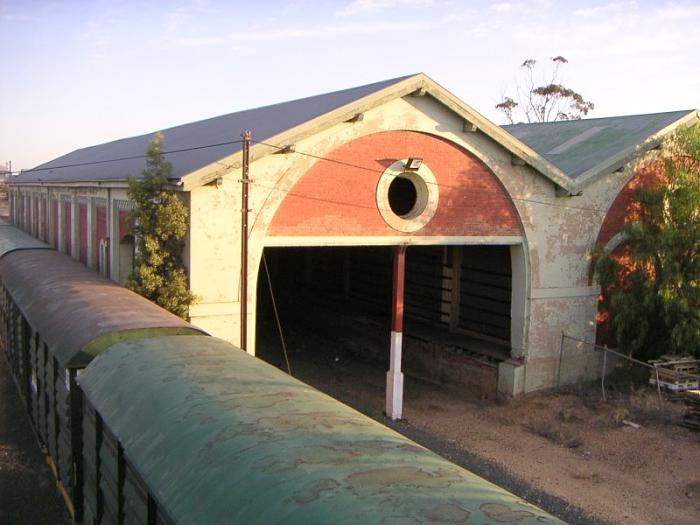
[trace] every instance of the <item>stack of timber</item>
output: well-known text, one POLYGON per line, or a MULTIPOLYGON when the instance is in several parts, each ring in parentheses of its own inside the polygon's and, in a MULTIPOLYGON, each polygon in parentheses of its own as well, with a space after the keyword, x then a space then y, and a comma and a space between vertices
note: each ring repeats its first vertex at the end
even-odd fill
POLYGON ((684 357, 664 355, 659 359, 648 362, 655 368, 650 372, 651 376, 649 382, 654 385, 658 385, 674 392, 680 392, 700 388, 700 360, 692 357, 684 357))
POLYGON ((700 390, 688 390, 690 391, 683 392, 671 398, 675 401, 681 401, 685 403, 687 410, 681 423, 684 426, 696 431, 700 431, 700 390))

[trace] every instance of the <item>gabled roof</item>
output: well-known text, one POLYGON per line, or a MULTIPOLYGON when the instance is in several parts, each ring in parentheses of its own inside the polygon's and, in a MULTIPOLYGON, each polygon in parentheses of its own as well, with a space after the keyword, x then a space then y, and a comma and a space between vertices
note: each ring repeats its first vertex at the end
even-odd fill
MULTIPOLYGON (((254 141, 250 154, 251 162, 276 151, 280 147, 289 145, 390 101, 415 93, 430 96, 542 174, 568 193, 574 194, 592 180, 621 166, 635 155, 657 145, 660 138, 680 125, 699 118, 696 110, 646 115, 537 124, 522 124, 500 127, 488 120, 424 74, 420 73, 358 87, 225 115, 162 130, 165 137, 166 158, 173 166, 173 181, 186 190, 211 182, 229 170, 239 167, 242 161, 241 133, 252 129, 254 141)), ((129 175, 139 177, 145 165, 145 153, 154 132, 77 150, 19 175, 13 183, 55 183, 124 181, 129 175)))
MULTIPOLYGON (((225 170, 240 166, 242 145, 238 142, 243 131, 249 129, 253 131, 255 140, 280 145, 291 144, 331 126, 349 120, 354 116, 392 100, 417 92, 430 95, 488 136, 562 187, 568 188, 570 181, 560 170, 474 110, 425 75, 421 73, 345 90, 230 114, 163 130, 166 151, 187 150, 167 154, 167 160, 173 164, 173 178, 187 189, 213 181, 225 170)), ((145 164, 144 154, 153 133, 143 135, 78 150, 22 173, 14 182, 19 183, 51 182, 55 183, 109 181, 124 181, 128 175, 139 176, 145 164)), ((251 149, 251 161, 278 150, 263 144, 255 144, 251 149)))
MULTIPOLYGON (((166 151, 187 150, 182 152, 167 154, 167 160, 173 164, 173 178, 179 179, 199 169, 242 150, 241 135, 246 129, 255 130, 255 139, 264 140, 349 104, 399 82, 407 77, 401 77, 376 83, 335 92, 233 113, 173 127, 163 130, 166 151), (223 144, 215 147, 205 147, 213 144, 223 144)), ((30 170, 21 173, 14 181, 20 182, 121 181, 130 175, 138 178, 145 166, 144 155, 155 132, 145 134, 76 150, 30 170), (125 157, 137 157, 111 162, 104 162, 125 157)))
POLYGON ((505 130, 529 146, 557 167, 580 186, 597 175, 608 173, 622 166, 634 156, 658 145, 661 137, 681 125, 698 118, 698 113, 695 109, 671 112, 543 123, 525 123, 503 126, 505 130))

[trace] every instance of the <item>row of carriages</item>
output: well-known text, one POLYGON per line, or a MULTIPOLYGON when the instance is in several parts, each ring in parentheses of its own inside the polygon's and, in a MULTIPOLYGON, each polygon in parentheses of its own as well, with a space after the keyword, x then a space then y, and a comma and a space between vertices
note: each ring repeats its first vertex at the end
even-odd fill
POLYGON ((223 341, 205 333, 0 220, 0 335, 6 359, 39 441, 47 455, 73 520, 91 524, 252 523, 491 523, 495 522, 558 523, 554 518, 500 488, 443 459, 389 429, 223 341))

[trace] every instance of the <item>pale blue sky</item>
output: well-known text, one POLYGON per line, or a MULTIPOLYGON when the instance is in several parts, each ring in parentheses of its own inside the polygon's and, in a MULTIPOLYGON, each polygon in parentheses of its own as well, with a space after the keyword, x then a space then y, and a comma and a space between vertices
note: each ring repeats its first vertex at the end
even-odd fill
POLYGON ((700 108, 700 0, 561 1, 355 0, 221 1, 217 0, 143 1, 130 0, 76 1, 0 0, 0 164, 12 159, 14 168, 29 168, 75 149, 226 113, 423 71, 491 120, 504 123, 493 107, 503 94, 511 92, 522 61, 563 55, 571 62, 562 70, 561 81, 597 104, 592 117, 700 108))

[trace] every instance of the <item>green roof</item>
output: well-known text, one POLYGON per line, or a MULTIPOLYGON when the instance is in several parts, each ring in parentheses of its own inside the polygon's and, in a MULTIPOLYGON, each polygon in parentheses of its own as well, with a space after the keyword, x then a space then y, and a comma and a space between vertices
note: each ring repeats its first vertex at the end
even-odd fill
POLYGON ((608 165, 612 166, 616 161, 627 160, 641 149, 649 139, 685 117, 694 116, 695 109, 662 113, 539 123, 525 123, 503 126, 505 130, 534 150, 565 173, 569 177, 575 180, 594 170, 602 170, 608 165))
POLYGON ((212 337, 176 336, 120 343, 97 357, 78 379, 86 396, 123 447, 125 456, 149 488, 161 511, 176 523, 352 524, 375 523, 399 524, 468 522, 475 524, 516 521, 520 524, 562 523, 499 487, 451 463, 371 419, 227 343, 212 337))
POLYGON ((0 219, 0 257, 17 250, 32 249, 52 249, 49 245, 33 237, 0 219))

